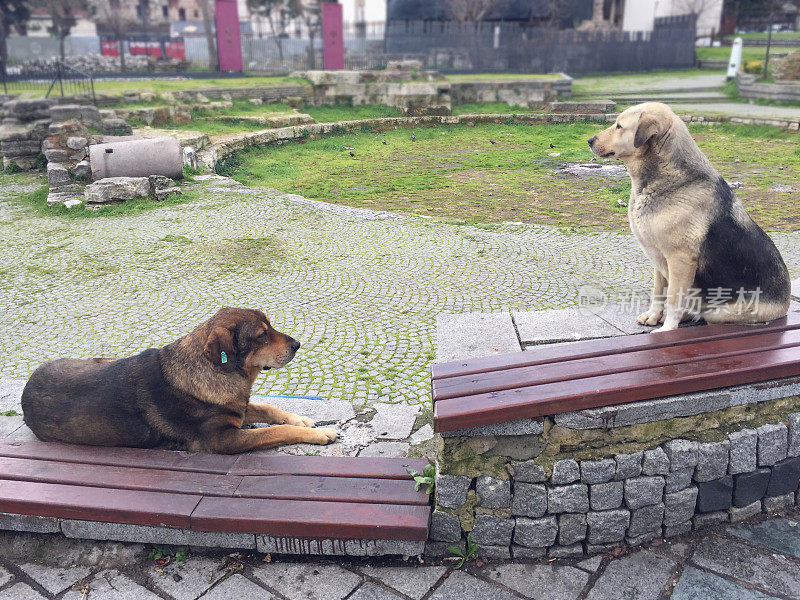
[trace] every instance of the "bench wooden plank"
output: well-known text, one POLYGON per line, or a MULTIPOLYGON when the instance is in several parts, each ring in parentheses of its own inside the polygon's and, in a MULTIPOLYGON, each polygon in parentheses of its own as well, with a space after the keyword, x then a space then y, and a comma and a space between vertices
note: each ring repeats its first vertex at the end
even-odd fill
POLYGON ((437 401, 434 405, 434 425, 436 431, 447 431, 604 406, 773 379, 800 375, 800 348, 796 347, 764 351, 722 358, 716 358, 654 368, 531 386, 437 401))
POLYGON ((432 365, 432 380, 437 380, 446 378, 549 363, 622 353, 640 350, 661 348, 684 344, 746 336, 778 331, 786 331, 800 328, 800 313, 790 313, 789 315, 762 325, 712 325, 688 327, 652 335, 645 334, 579 341, 558 345, 544 345, 521 352, 495 355, 436 364, 432 365))
POLYGON ((680 365, 700 359, 720 358, 773 349, 787 348, 800 345, 800 330, 785 331, 708 341, 701 339, 695 344, 683 344, 655 349, 650 349, 537 365, 441 379, 433 381, 433 398, 435 402, 446 399, 517 388, 598 376, 670 365, 680 365))
POLYGON ((238 458, 238 456, 171 451, 156 449, 129 448, 73 445, 50 442, 33 441, 25 442, 10 440, 0 440, 0 456, 46 460, 95 465, 100 465, 206 473, 227 474, 238 458))
POLYGON ((244 476, 234 495, 238 497, 346 502, 384 504, 428 505, 429 497, 423 490, 415 491, 413 482, 408 480, 376 479, 337 477, 299 476, 244 476))
POLYGON ((242 532, 278 536, 318 538, 374 539, 418 541, 427 540, 429 506, 325 502, 239 498, 226 498, 204 497, 191 516, 191 528, 198 531, 222 532, 242 532))
POLYGON ((241 477, 216 474, 109 466, 4 457, 0 457, 0 480, 12 480, 85 486, 96 488, 108 488, 229 497, 233 495, 242 479, 241 477))
POLYGON ((202 497, 195 495, 111 489, 21 481, 1 481, 0 486, 0 512, 29 515, 142 525, 187 528, 190 524, 190 516, 202 497))
POLYGON ((241 455, 234 466, 229 470, 229 475, 301 475, 358 478, 393 479, 413 479, 406 470, 411 469, 421 472, 428 463, 427 459, 410 458, 327 457, 275 455, 268 456, 258 455, 241 455))

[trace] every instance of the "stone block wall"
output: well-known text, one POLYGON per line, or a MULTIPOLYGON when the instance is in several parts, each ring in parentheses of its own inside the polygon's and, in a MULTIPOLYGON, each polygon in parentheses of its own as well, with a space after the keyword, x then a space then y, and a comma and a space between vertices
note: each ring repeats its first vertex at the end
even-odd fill
POLYGON ((754 99, 766 99, 775 101, 794 102, 796 103, 800 102, 800 81, 791 81, 771 83, 756 83, 756 76, 751 74, 739 73, 736 79, 737 89, 740 97, 754 99))
POLYGON ((761 512, 770 513, 800 502, 800 378, 789 378, 760 384, 671 397, 445 433, 440 438, 435 505, 426 553, 433 556, 448 554, 448 546, 463 544, 468 534, 486 557, 503 558, 565 557, 597 553, 622 545, 639 545, 658 537, 672 537, 722 521, 740 521, 761 512))
POLYGON ((450 94, 453 102, 459 104, 493 102, 503 102, 511 106, 532 107, 556 100, 560 97, 571 97, 571 78, 564 76, 557 79, 496 79, 469 81, 459 81, 451 84, 450 94))
POLYGON ((35 99, 33 100, 13 100, 5 102, 2 109, 2 125, 0 125, 0 151, 3 157, 3 167, 8 167, 13 164, 22 169, 31 169, 35 167, 40 154, 42 142, 47 136, 51 120, 50 111, 55 102, 50 99, 35 99))

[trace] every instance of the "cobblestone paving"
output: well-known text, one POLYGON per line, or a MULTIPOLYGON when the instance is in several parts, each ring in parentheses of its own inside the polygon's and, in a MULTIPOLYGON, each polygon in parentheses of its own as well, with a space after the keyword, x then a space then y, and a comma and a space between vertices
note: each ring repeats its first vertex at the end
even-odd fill
POLYGON ((194 600, 200 598, 207 600, 439 600, 740 600, 800 598, 800 524, 796 511, 785 517, 719 527, 668 541, 658 540, 644 548, 623 549, 595 557, 532 562, 469 561, 465 569, 456 572, 453 561, 382 560, 323 560, 295 562, 291 557, 268 557, 256 553, 234 554, 193 552, 188 560, 158 567, 148 557, 149 547, 133 544, 79 542, 54 536, 0 533, 0 600, 40 600, 44 598, 71 600, 194 600))
MULTIPOLYGON (((575 306, 580 285, 594 286, 612 297, 650 289, 650 267, 631 235, 614 233, 567 233, 541 226, 507 224, 488 229, 447 224, 423 218, 337 206, 269 190, 245 188, 228 179, 206 182, 200 200, 133 216, 76 220, 38 217, 0 198, 0 296, 5 312, 0 324, 1 378, 26 378, 44 360, 60 357, 124 356, 171 342, 225 305, 263 308, 278 327, 302 341, 303 347, 289 367, 263 375, 255 384, 257 393, 308 395, 357 403, 390 402, 422 403, 429 401, 428 367, 434 358, 435 319, 438 313, 486 312, 575 306)), ((800 273, 800 232, 776 234, 775 238, 795 277, 800 273)), ((18 188, 0 188, 8 197, 18 188)))

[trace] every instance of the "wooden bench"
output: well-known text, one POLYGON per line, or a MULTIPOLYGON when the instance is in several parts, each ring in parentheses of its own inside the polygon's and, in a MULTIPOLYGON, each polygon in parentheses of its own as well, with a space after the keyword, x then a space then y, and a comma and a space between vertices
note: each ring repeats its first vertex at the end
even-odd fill
POLYGON ((521 352, 437 364, 432 367, 432 388, 435 432, 444 432, 686 393, 800 375, 800 313, 790 313, 787 317, 762 325, 714 325, 691 327, 660 333, 601 339, 540 347, 521 352))
POLYGON ((423 541, 427 539, 430 500, 423 490, 416 492, 408 468, 421 472, 427 463, 426 459, 243 455, 229 456, 141 449, 76 446, 52 443, 0 440, 0 513, 173 528, 202 532, 244 533, 314 539, 383 540, 423 541))

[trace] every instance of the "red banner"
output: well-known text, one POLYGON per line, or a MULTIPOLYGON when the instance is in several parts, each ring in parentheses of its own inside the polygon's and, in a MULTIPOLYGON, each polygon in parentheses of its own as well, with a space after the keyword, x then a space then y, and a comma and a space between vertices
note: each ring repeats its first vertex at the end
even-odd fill
POLYGON ((186 60, 185 49, 185 43, 182 39, 177 41, 167 41, 165 44, 166 56, 169 58, 179 60, 186 60))
POLYGON ((237 4, 237 0, 216 0, 216 24, 219 71, 242 71, 242 51, 237 4))
POLYGON ((162 50, 160 42, 156 41, 147 41, 147 53, 149 56, 160 57, 162 56, 162 50))
POLYGON ((147 54, 147 42, 141 41, 137 41, 131 40, 129 43, 129 50, 131 55, 143 55, 147 54))
POLYGON ((119 55, 119 42, 115 41, 101 41, 101 55, 105 56, 118 57, 119 55))
POLYGON ((323 62, 325 70, 339 70, 344 69, 344 50, 342 4, 326 2, 322 4, 322 24, 323 46, 323 62))

